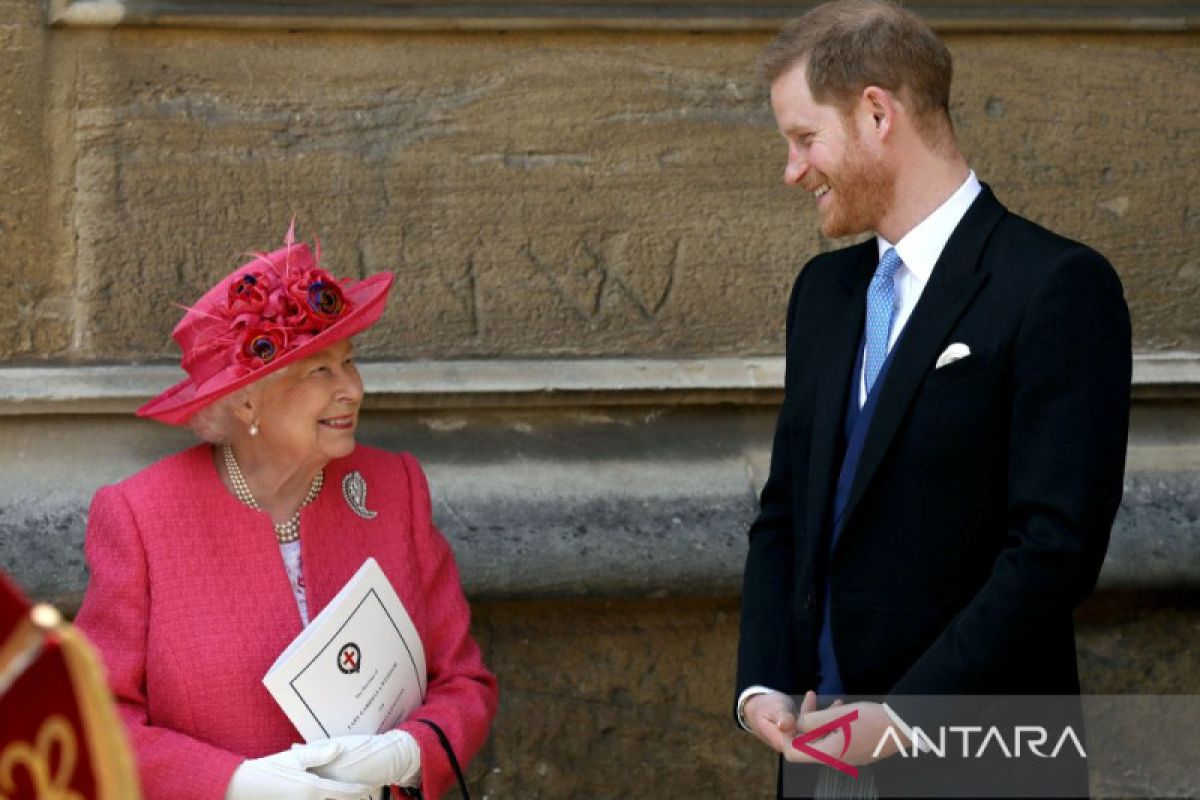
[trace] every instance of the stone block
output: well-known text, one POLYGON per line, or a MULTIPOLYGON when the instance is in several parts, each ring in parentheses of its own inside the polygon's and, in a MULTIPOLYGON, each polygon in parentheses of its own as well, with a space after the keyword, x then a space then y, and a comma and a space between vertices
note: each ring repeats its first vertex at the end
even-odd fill
MULTIPOLYGON (((46 298, 76 312, 71 356, 82 360, 168 358, 178 309, 236 264, 244 251, 275 246, 293 213, 305 234, 322 236, 328 266, 349 275, 395 268, 400 279, 383 323, 363 338, 363 354, 385 357, 689 356, 780 352, 784 306, 792 278, 809 255, 842 243, 821 240, 810 201, 780 184, 784 150, 750 66, 766 38, 757 34, 589 33, 445 34, 120 29, 107 33, 52 32, 55 72, 57 102, 72 113, 48 116, 53 159, 72 166, 67 185, 48 184, 66 209, 67 232, 50 253, 72 265, 75 283, 46 298)), ((1175 165, 1200 142, 1181 93, 1196 93, 1200 49, 1189 35, 946 35, 958 62, 953 111, 970 162, 1013 209, 1097 247, 1112 259, 1127 284, 1139 350, 1200 346, 1194 326, 1200 273, 1195 261, 1200 187, 1175 165)))
POLYGON ((1199 309, 1195 304, 1200 281, 1200 185, 1184 178, 1178 167, 1183 154, 1200 150, 1200 127, 1189 121, 1191 107, 1200 102, 1200 53, 1195 36, 1086 36, 1040 35, 1015 37, 948 37, 956 60, 952 110, 965 151, 982 180, 989 181, 1009 207, 1062 234, 1083 241, 1108 256, 1121 275, 1131 311, 1136 349, 1160 350, 1195 346, 1200 334, 1193 322, 1199 309))
POLYGON ((0 2, 0 50, 4 55, 4 68, 0 80, 0 172, 5 177, 0 190, 0 360, 23 360, 70 356, 74 317, 72 290, 74 269, 55 223, 56 201, 61 195, 54 190, 54 158, 67 154, 55 151, 54 140, 46 135, 46 112, 52 92, 47 80, 48 39, 38 4, 29 2, 0 2))
POLYGON ((500 709, 486 753, 474 770, 481 795, 495 798, 557 798, 768 797, 774 791, 774 757, 750 735, 738 729, 731 715, 738 617, 737 604, 728 600, 644 602, 563 602, 550 603, 492 603, 475 607, 474 620, 488 642, 487 657, 501 684, 500 709))
POLYGON ((1077 615, 1077 641, 1083 693, 1090 694, 1200 695, 1200 649, 1184 644, 1200 638, 1200 595, 1193 589, 1172 591, 1116 591, 1096 594, 1084 603, 1077 615))

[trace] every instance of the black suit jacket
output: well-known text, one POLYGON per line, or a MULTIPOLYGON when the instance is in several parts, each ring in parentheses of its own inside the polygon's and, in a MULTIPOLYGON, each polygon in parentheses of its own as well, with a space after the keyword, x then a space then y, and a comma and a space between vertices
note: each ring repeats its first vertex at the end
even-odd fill
POLYGON ((1078 688, 1072 612, 1095 584, 1122 492, 1131 369, 1130 323, 1120 281, 1103 256, 1006 211, 986 186, 951 236, 897 345, 862 452, 837 544, 825 561, 822 543, 841 457, 842 420, 865 316, 865 293, 879 256, 874 240, 811 259, 796 280, 788 310, 785 397, 775 432, 771 470, 749 538, 742 605, 736 693, 755 683, 797 695, 817 685, 817 643, 825 581, 831 581, 832 640, 847 693, 885 697, 909 723, 923 723, 918 709, 905 709, 901 694, 1074 693, 1078 688), (971 356, 935 370, 938 354, 955 341, 969 345, 971 356))

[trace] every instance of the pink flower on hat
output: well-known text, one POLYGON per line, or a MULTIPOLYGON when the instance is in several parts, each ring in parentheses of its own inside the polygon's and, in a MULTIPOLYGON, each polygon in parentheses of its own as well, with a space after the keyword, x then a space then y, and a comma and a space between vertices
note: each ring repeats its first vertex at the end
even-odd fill
POLYGON ((228 297, 228 307, 234 314, 247 313, 262 314, 266 307, 269 287, 266 275, 259 271, 246 271, 229 284, 228 297))
POLYGON ((290 338, 287 330, 281 326, 268 324, 248 327, 242 338, 236 357, 239 363, 251 368, 271 363, 280 354, 287 350, 290 338))
POLYGON ((313 268, 296 275, 289 281, 288 294, 305 312, 316 330, 320 330, 340 317, 349 310, 349 304, 336 280, 324 270, 313 268))
POLYGON ((237 364, 252 370, 270 363, 281 353, 301 345, 348 313, 352 307, 338 283, 327 271, 314 267, 305 250, 297 253, 297 259, 309 263, 305 268, 292 268, 286 261, 269 269, 247 269, 229 281, 225 307, 221 311, 236 336, 231 355, 237 364))

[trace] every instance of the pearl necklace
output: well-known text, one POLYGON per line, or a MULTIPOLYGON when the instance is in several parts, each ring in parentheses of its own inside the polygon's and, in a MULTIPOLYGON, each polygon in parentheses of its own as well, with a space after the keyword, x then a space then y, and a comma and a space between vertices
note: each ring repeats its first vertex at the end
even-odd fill
MULTIPOLYGON (((288 520, 274 524, 275 535, 280 544, 286 544, 298 540, 300 533, 299 525, 301 509, 311 503, 319 494, 323 485, 323 469, 315 476, 305 499, 288 520)), ((262 510, 252 494, 236 460, 231 446, 223 443, 221 450, 224 464, 235 494, 239 501, 250 508, 258 511, 262 510)))

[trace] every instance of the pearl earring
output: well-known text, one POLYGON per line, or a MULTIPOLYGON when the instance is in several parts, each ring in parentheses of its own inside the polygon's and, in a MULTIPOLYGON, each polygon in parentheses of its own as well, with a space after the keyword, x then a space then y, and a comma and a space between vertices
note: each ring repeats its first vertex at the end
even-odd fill
POLYGON ((248 432, 250 436, 257 436, 259 432, 259 427, 257 422, 252 422, 249 427, 248 432))

